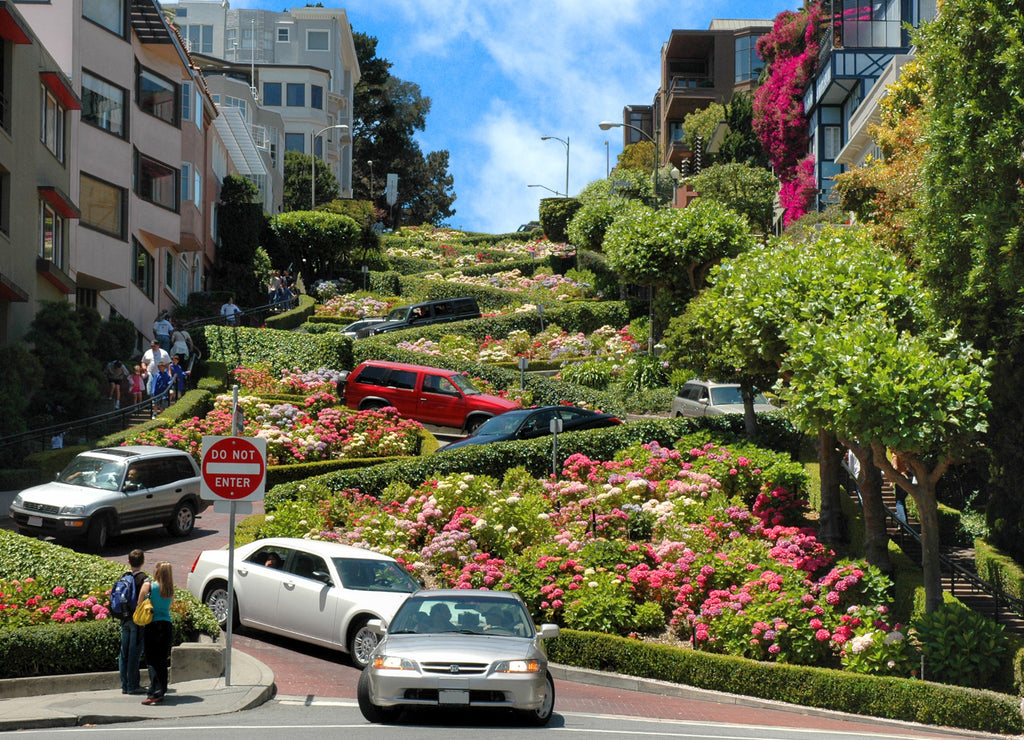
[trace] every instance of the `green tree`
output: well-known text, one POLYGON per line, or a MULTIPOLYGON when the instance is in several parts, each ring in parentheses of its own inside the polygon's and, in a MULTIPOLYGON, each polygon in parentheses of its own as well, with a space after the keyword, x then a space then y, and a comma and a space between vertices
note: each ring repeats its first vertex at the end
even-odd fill
POLYGON ((763 234, 769 234, 771 230, 774 202, 778 187, 778 181, 768 170, 746 164, 736 163, 713 165, 688 181, 705 198, 716 200, 734 211, 747 217, 756 230, 763 234))
MULTIPOLYGON (((747 436, 756 435, 756 418, 753 412, 753 386, 768 387, 779 380, 779 368, 791 350, 787 335, 793 326, 806 322, 833 323, 839 315, 885 315, 902 328, 920 330, 929 325, 926 296, 901 259, 875 244, 864 229, 831 227, 815 233, 815 238, 802 243, 782 238, 725 261, 711 273, 711 286, 702 292, 670 326, 665 339, 666 359, 697 375, 740 383, 744 398, 747 436)), ((834 542, 841 538, 839 474, 834 431, 824 418, 817 426, 810 424, 804 429, 818 438, 822 497, 819 529, 824 539, 834 542)), ((884 512, 881 508, 880 481, 876 477, 864 481, 866 535, 865 552, 870 563, 888 568, 884 512)), ((862 470, 869 476, 871 460, 862 460, 862 470)))
POLYGON ((768 156, 761 145, 753 129, 753 98, 749 93, 738 92, 733 94, 725 112, 725 120, 728 128, 715 159, 717 163, 742 163, 757 167, 769 169, 768 156))
POLYGON ((266 221, 259 199, 259 193, 255 184, 245 178, 232 175, 224 178, 221 189, 221 199, 218 215, 218 242, 212 274, 212 285, 218 289, 231 291, 238 303, 261 304, 265 301, 265 294, 258 276, 254 274, 253 268, 256 251, 263 238, 266 221))
POLYGON ((986 430, 988 363, 971 345, 957 342, 951 335, 934 339, 900 331, 882 315, 840 317, 832 324, 804 323, 789 333, 792 349, 782 367, 788 378, 787 397, 793 419, 804 425, 821 424, 824 416, 839 435, 871 447, 875 465, 915 500, 921 527, 926 611, 934 611, 943 604, 939 549, 939 527, 936 484, 951 464, 971 452, 986 430), (908 460, 912 477, 897 472, 886 455, 890 449, 908 460))
POLYGON ((643 172, 652 173, 656 160, 656 149, 654 144, 645 138, 640 141, 626 145, 617 158, 616 173, 620 170, 635 170, 643 172))
POLYGON ((76 307, 64 301, 42 302, 25 338, 42 367, 40 389, 32 402, 32 413, 52 423, 58 421, 61 416, 68 418, 82 418, 89 415, 93 403, 100 398, 100 388, 103 381, 102 366, 107 360, 100 360, 96 354, 96 342, 99 335, 101 320, 97 310, 86 307, 76 307), (57 411, 58 407, 63 408, 63 415, 57 411))
POLYGON ((448 151, 441 150, 424 155, 414 138, 415 132, 425 130, 427 116, 431 107, 431 99, 423 95, 419 86, 390 75, 391 62, 376 55, 377 39, 362 33, 352 32, 361 74, 354 91, 353 110, 353 192, 357 199, 371 200, 386 217, 386 223, 440 224, 455 214, 453 180, 448 171, 448 151), (393 209, 387 205, 385 194, 386 176, 390 173, 398 175, 398 199, 393 209))
POLYGON ((43 377, 43 365, 29 350, 26 345, 18 343, 0 347, 0 364, 4 369, 4 382, 0 388, 0 418, 4 418, 4 436, 13 435, 28 429, 29 410, 32 400, 41 385, 43 377))
MULTIPOLYGON (((688 114, 684 117, 683 126, 685 142, 690 151, 697 152, 697 136, 701 137, 702 146, 706 149, 718 124, 725 119, 726 112, 724 106, 718 103, 713 102, 703 108, 688 114)), ((710 162, 705 159, 703 163, 706 167, 710 162)))
MULTIPOLYGON (((313 157, 296 151, 287 151, 284 156, 283 211, 310 210, 311 199, 313 195, 311 184, 313 172, 313 157)), ((316 207, 339 198, 339 188, 336 178, 327 165, 320 157, 316 157, 316 207)))
POLYGON ((626 204, 628 199, 614 196, 610 196, 606 198, 583 201, 581 206, 572 218, 567 229, 568 241, 579 249, 598 252, 602 251, 605 233, 626 204))
POLYGON ((1019 3, 994 3, 981 0, 947 0, 935 20, 919 29, 914 39, 932 94, 925 101, 924 155, 919 236, 914 245, 924 279, 932 288, 939 316, 994 359, 990 390, 993 409, 985 446, 991 453, 988 487, 988 518, 997 544, 1024 560, 1024 490, 1017 481, 1024 449, 1024 366, 1024 251, 1024 162, 1020 153, 1024 136, 1024 62, 1024 10, 1019 3))
POLYGON ((339 270, 351 266, 353 254, 360 246, 360 227, 352 217, 321 211, 296 211, 272 217, 270 227, 283 253, 298 266, 305 282, 310 284, 319 279, 336 277, 339 270))

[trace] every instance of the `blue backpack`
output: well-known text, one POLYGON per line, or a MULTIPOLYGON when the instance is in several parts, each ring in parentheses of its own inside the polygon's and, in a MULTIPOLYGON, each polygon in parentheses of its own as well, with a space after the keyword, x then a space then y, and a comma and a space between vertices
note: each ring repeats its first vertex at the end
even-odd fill
POLYGON ((123 620, 131 617, 137 605, 136 580, 131 572, 127 572, 115 582, 110 594, 110 611, 116 617, 123 620))

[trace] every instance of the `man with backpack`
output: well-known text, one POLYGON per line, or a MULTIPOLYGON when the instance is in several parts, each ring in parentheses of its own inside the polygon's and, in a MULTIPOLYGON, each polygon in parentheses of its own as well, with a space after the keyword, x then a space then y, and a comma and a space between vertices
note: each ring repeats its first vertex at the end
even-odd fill
POLYGON ((119 658, 119 666, 122 694, 143 694, 147 691, 140 686, 139 679, 144 627, 135 624, 132 617, 137 606, 138 595, 147 578, 147 574, 141 570, 144 560, 144 552, 140 549, 135 549, 130 552, 128 557, 131 570, 120 577, 111 590, 110 601, 110 610, 112 615, 121 621, 121 644, 119 658))

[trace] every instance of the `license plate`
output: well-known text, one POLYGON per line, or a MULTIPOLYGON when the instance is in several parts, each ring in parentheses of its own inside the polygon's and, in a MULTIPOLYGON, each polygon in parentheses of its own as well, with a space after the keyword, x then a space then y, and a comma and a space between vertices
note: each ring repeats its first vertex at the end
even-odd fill
POLYGON ((43 521, 41 517, 35 516, 29 516, 27 520, 28 526, 39 527, 43 527, 43 521))
POLYGON ((469 705, 469 690, 439 690, 439 704, 446 705, 469 705))

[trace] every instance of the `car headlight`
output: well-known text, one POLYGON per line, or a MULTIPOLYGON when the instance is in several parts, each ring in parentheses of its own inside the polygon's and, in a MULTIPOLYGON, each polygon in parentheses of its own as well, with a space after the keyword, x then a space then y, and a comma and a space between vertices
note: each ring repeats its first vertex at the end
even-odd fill
POLYGON ((12 506, 23 507, 23 500, 21 495, 19 492, 14 498, 12 502, 12 506))
POLYGON ((538 660, 513 660, 511 661, 502 661, 496 664, 494 671, 497 673, 536 673, 540 672, 540 665, 538 660))
POLYGON ((61 515, 74 516, 83 516, 86 512, 86 506, 82 505, 69 505, 61 507, 60 512, 61 515))
POLYGON ((416 670, 416 666, 411 660, 395 656, 381 655, 375 657, 373 661, 373 668, 378 669, 407 670, 416 670))

